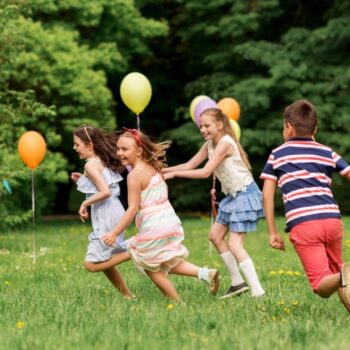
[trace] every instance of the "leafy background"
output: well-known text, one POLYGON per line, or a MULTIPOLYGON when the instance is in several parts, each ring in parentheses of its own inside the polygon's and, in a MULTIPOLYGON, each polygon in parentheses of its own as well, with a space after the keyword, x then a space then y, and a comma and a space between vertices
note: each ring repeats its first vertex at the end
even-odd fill
MULTIPOLYGON (((1 230, 30 219, 30 173, 19 160, 16 147, 19 136, 26 130, 37 130, 44 136, 48 145, 48 152, 44 162, 35 172, 38 214, 75 212, 79 198, 69 180, 69 172, 83 168, 72 149, 72 131, 78 124, 89 123, 101 127, 112 129, 122 126, 136 127, 135 117, 123 104, 119 95, 119 86, 123 76, 132 71, 139 71, 146 75, 152 84, 153 94, 152 101, 141 116, 141 130, 160 139, 168 138, 174 141, 168 156, 170 165, 185 161, 195 153, 202 141, 200 134, 190 119, 188 108, 192 99, 199 94, 205 94, 217 100, 230 96, 238 100, 241 108, 242 143, 253 163, 254 175, 259 183, 258 176, 271 149, 281 142, 282 112, 284 107, 299 98, 307 98, 316 105, 319 117, 318 141, 328 144, 350 162, 350 101, 349 97, 350 69, 349 45, 350 41, 350 2, 343 0, 306 1, 280 0, 93 0, 89 1, 69 0, 3 0, 0 4, 0 151, 0 180, 8 179, 14 192, 10 194, 0 185, 0 200, 1 230)), ((170 194, 177 211, 209 211, 208 197, 211 184, 209 179, 205 181, 170 181, 170 194)), ((338 175, 333 183, 336 196, 343 212, 350 212, 350 200, 347 195, 348 186, 338 175)))

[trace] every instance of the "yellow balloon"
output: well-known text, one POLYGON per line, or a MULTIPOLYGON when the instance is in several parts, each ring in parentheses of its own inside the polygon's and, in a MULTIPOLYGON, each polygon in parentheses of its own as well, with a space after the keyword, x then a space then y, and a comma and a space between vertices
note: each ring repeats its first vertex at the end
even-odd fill
POLYGON ((44 158, 46 151, 46 144, 44 139, 41 134, 35 131, 26 131, 20 138, 18 144, 18 151, 21 159, 27 166, 33 170, 39 165, 44 158))
POLYGON ((201 100, 206 99, 210 97, 204 95, 200 95, 196 97, 192 100, 192 101, 190 105, 189 112, 190 110, 190 115, 193 121, 195 122, 195 118, 194 113, 196 105, 201 101, 201 100))
POLYGON ((233 130, 238 141, 240 140, 241 134, 241 130, 239 125, 235 120, 229 119, 229 121, 233 130))
POLYGON ((123 101, 126 106, 132 111, 137 114, 141 113, 146 107, 149 103, 151 99, 152 93, 152 88, 150 83, 148 79, 142 74, 137 72, 133 72, 125 76, 122 81, 120 87, 120 94, 123 101))

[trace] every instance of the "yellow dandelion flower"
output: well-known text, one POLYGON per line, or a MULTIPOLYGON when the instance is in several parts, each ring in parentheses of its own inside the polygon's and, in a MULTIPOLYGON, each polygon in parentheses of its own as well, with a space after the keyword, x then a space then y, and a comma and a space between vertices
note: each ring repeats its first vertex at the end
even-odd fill
POLYGON ((299 306, 299 302, 298 301, 294 301, 290 304, 293 306, 299 306))
POLYGON ((19 329, 23 329, 25 325, 26 324, 22 321, 18 321, 16 324, 16 328, 19 329))
POLYGON ((279 275, 282 275, 286 272, 282 269, 280 269, 278 272, 279 275))
POLYGON ((277 274, 277 272, 273 270, 269 272, 269 275, 272 276, 276 276, 277 274))
POLYGON ((290 312, 289 308, 285 307, 284 310, 285 313, 289 314, 290 312))
POLYGON ((289 270, 285 273, 289 276, 292 276, 293 275, 293 271, 289 270))
POLYGON ((168 304, 167 307, 168 310, 172 310, 174 307, 174 305, 172 304, 168 304))
POLYGON ((298 271, 294 271, 294 275, 297 276, 301 276, 301 273, 298 271))
POLYGON ((271 320, 276 321, 277 318, 274 316, 273 317, 272 315, 271 320))
POLYGON ((278 300, 278 305, 283 305, 286 303, 282 300, 280 300, 279 302, 278 300))

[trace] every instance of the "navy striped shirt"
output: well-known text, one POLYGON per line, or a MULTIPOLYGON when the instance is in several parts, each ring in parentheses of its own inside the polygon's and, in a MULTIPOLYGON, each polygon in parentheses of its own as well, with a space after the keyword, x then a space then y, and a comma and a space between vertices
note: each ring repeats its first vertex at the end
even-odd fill
POLYGON ((334 171, 338 171, 341 175, 345 175, 350 169, 349 164, 330 148, 316 142, 311 138, 292 138, 277 148, 272 151, 260 177, 262 179, 275 181, 282 192, 287 226, 286 231, 290 231, 292 227, 302 222, 328 218, 340 218, 340 212, 338 206, 333 197, 331 189, 332 176, 334 171))

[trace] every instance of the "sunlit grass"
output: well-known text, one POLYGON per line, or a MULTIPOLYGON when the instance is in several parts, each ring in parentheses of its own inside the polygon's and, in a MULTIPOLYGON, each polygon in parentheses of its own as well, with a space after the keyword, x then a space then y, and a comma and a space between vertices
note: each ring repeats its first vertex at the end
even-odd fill
MULTIPOLYGON (((309 287, 298 259, 286 236, 287 250, 281 253, 268 247, 267 234, 264 221, 260 223, 258 232, 249 234, 245 244, 254 261, 259 277, 268 294, 263 298, 254 301, 247 293, 240 297, 220 300, 208 294, 206 286, 195 279, 176 276, 170 276, 185 303, 177 305, 164 298, 148 278, 137 273, 129 261, 119 267, 132 292, 138 297, 132 301, 123 300, 102 274, 90 274, 83 269, 82 264, 87 244, 87 235, 90 230, 89 223, 83 224, 77 222, 49 223, 36 225, 36 265, 32 265, 32 228, 17 230, 0 235, 0 349, 197 349, 349 349, 347 340, 349 317, 335 295, 327 300, 319 298, 313 294, 309 287)), ((230 280, 217 253, 208 243, 207 234, 210 223, 209 218, 183 218, 186 235, 185 244, 190 252, 190 261, 197 264, 218 267, 221 274, 221 284, 219 295, 229 286, 230 280)), ((350 219, 345 217, 344 258, 350 261, 350 219)), ((279 227, 283 228, 283 220, 279 219, 279 227)), ((129 236, 135 233, 133 229, 127 232, 129 236)))

